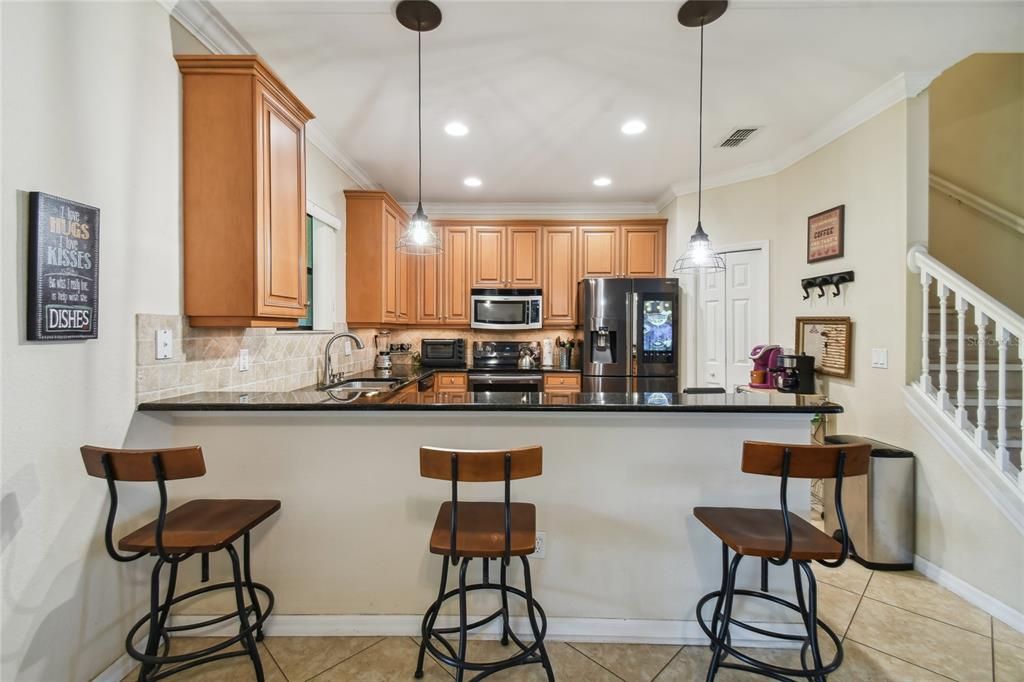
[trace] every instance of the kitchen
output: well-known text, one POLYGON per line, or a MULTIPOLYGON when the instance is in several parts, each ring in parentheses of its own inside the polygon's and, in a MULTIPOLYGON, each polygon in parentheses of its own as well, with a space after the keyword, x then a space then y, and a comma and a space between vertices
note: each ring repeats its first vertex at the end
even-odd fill
POLYGON ((991 161, 990 138, 1015 139, 1016 83, 1024 5, 927 2, 909 6, 699 1, 680 3, 250 2, 140 0, 132 3, 2 3, 4 208, 3 281, 3 642, 2 679, 603 679, 1016 679, 1024 668, 1020 563, 1020 333, 1013 294, 972 285, 1015 249, 987 232, 967 249, 937 228, 946 201, 1014 230, 1016 205, 954 175, 976 156, 991 161), (982 252, 989 262, 968 276, 967 254, 982 252), (943 163, 954 140, 973 149, 943 163), (57 244, 73 255, 58 263, 46 255, 57 244))

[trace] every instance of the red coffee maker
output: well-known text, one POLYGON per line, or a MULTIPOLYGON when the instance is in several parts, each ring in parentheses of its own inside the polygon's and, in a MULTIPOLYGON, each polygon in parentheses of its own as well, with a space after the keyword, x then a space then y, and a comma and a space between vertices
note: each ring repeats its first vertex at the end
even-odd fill
POLYGON ((763 344, 755 346, 749 354, 749 358, 753 361, 754 365, 750 375, 751 379, 749 385, 753 388, 776 388, 774 375, 778 370, 777 358, 783 353, 783 349, 780 345, 763 344))

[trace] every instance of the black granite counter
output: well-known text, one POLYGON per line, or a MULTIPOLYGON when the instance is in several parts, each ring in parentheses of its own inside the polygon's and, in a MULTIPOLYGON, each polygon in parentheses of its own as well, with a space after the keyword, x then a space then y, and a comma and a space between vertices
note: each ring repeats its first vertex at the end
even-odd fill
POLYGON ((606 412, 783 413, 841 413, 843 408, 818 396, 805 396, 778 392, 698 395, 675 393, 441 393, 408 390, 409 385, 434 372, 448 370, 397 368, 390 373, 373 371, 347 377, 353 379, 394 378, 400 382, 395 389, 387 392, 322 390, 310 387, 287 392, 254 392, 222 391, 197 393, 140 404, 139 411, 329 411, 340 410, 427 411, 527 411, 606 412))

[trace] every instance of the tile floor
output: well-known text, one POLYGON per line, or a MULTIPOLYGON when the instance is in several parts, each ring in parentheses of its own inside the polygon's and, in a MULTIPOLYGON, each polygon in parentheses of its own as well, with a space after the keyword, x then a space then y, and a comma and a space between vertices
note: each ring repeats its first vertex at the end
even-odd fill
MULTIPOLYGON (((821 617, 844 637, 845 659, 841 669, 829 679, 846 682, 921 681, 942 680, 1005 682, 1024 680, 1024 636, 915 572, 872 572, 851 561, 839 569, 817 568, 821 617)), ((341 681, 380 682, 412 679, 418 647, 414 637, 269 637, 260 645, 267 682, 341 681)), ((599 644, 550 642, 548 648, 558 680, 649 682, 704 680, 709 656, 708 648, 695 646, 599 644)), ((170 679, 221 682, 254 679, 249 659, 241 657, 202 666, 170 679)), ((533 665, 499 673, 489 680, 545 680, 541 667, 533 665)), ((498 642, 473 640, 469 648, 471 658, 493 660, 502 656, 498 642)), ((794 650, 757 649, 757 656, 785 665, 798 666, 794 650)), ((449 670, 430 659, 423 680, 451 681, 449 670)), ((173 645, 178 652, 209 645, 213 639, 179 639, 173 645)), ((718 680, 765 679, 724 670, 718 680)))

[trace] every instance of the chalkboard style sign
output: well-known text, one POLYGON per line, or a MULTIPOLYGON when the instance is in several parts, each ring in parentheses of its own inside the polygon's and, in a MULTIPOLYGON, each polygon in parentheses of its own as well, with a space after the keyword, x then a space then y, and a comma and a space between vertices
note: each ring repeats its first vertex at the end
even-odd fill
POLYGON ((94 339, 98 337, 99 209, 40 192, 29 192, 28 318, 27 340, 61 340, 94 339))

